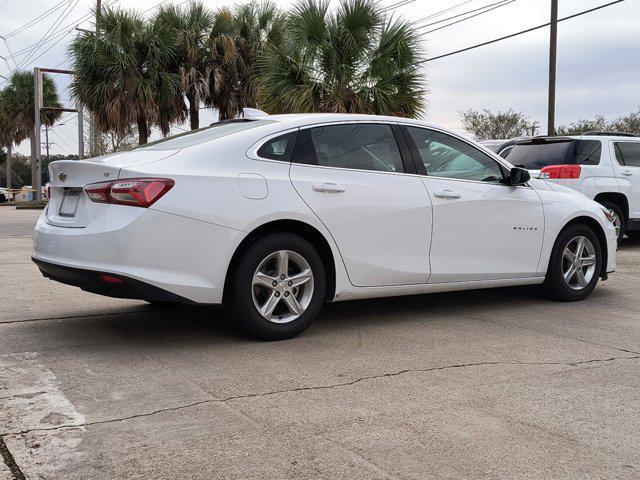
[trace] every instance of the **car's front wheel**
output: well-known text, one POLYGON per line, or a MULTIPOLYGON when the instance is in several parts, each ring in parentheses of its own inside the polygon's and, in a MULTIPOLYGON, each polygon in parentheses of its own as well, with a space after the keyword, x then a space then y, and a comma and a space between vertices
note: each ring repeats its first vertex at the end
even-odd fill
POLYGON ((602 270, 602 248, 595 233, 589 226, 581 224, 574 224, 564 229, 557 238, 552 252, 546 277, 543 286, 544 290, 548 297, 561 301, 577 301, 586 298, 594 289, 602 270))
POLYGON ((231 310, 237 323, 245 333, 257 338, 267 340, 278 340, 290 338, 302 332, 309 326, 320 310, 324 301, 326 292, 326 274, 321 257, 312 245, 305 239, 297 235, 288 233, 274 233, 255 241, 247 250, 238 262, 230 280, 230 294, 227 298, 228 306, 231 310))

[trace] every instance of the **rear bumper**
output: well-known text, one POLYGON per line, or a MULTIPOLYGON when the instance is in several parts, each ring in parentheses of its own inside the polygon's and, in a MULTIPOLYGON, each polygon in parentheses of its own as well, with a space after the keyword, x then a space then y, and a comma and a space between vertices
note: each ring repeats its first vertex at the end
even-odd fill
POLYGON ((43 271, 42 264, 46 267, 44 273, 55 280, 74 285, 96 293, 127 298, 140 298, 149 299, 145 285, 174 295, 182 301, 212 304, 221 303, 227 269, 233 252, 244 236, 243 232, 225 227, 153 210, 115 205, 111 205, 91 224, 83 228, 68 228, 47 224, 45 213, 40 218, 35 228, 33 260, 43 271), (127 280, 122 289, 105 288, 102 282, 95 284, 96 275, 106 274, 127 280), (49 265, 70 270, 63 273, 57 268, 54 272, 49 265), (82 273, 89 272, 89 279, 82 273))
POLYGON ((169 302, 192 303, 189 299, 132 278, 125 277, 108 272, 95 271, 69 267, 42 261, 32 257, 32 261, 38 266, 43 276, 61 283, 78 287, 89 292, 116 298, 138 299, 153 302, 169 302))

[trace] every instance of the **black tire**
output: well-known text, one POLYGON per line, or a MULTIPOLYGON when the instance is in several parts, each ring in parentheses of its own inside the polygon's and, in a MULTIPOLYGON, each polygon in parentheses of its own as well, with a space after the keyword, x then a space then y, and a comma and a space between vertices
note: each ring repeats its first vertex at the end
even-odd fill
POLYGON ((561 231, 554 245, 543 287, 546 296, 554 300, 569 302, 582 300, 591 294, 597 283, 603 268, 602 263, 603 259, 602 252, 602 248, 595 233, 589 226, 582 224, 572 224, 561 231), (578 290, 571 288, 565 281, 563 275, 563 267, 565 260, 563 259, 564 251, 568 244, 575 238, 580 236, 584 237, 590 241, 594 249, 596 258, 595 265, 595 269, 590 279, 586 285, 578 290))
POLYGON ((616 204, 612 202, 606 201, 602 201, 604 202, 599 202, 602 206, 613 211, 617 215, 620 220, 620 232, 617 240, 619 245, 620 244, 624 236, 627 225, 627 221, 625 217, 621 208, 616 204))
MULTIPOLYGON (((237 326, 246 334, 255 338, 265 340, 281 340, 291 338, 299 334, 308 328, 319 312, 324 302, 326 293, 326 273, 322 259, 314 247, 304 238, 294 234, 283 232, 270 234, 254 242, 246 251, 234 267, 229 282, 229 292, 224 301, 226 308, 231 312, 237 326), (254 300, 254 289, 253 282, 254 274, 262 261, 271 255, 284 250, 290 251, 299 255, 309 264, 313 277, 313 285, 309 303, 303 313, 287 323, 275 323, 267 319, 259 312, 254 300)), ((281 311, 286 308, 285 302, 280 302, 281 311)))
POLYGON ((638 230, 635 230, 631 231, 627 231, 626 234, 629 238, 636 239, 640 239, 640 231, 638 230))

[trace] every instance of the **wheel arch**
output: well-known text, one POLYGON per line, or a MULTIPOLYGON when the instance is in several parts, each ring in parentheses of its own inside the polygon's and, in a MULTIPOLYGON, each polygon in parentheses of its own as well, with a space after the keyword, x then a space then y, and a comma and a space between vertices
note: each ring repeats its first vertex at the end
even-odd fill
POLYGON ((615 204, 619 206, 622 211, 624 218, 625 223, 628 222, 629 216, 629 203, 627 197, 624 193, 616 192, 605 192, 599 194, 595 196, 594 201, 602 204, 604 202, 610 202, 615 204))
POLYGON ((606 276, 606 270, 608 263, 608 246, 605 232, 601 224, 595 218, 583 215, 574 218, 565 224, 556 237, 556 241, 557 241, 561 233, 567 228, 572 225, 581 224, 589 226, 594 232, 597 237, 601 247, 603 255, 602 264, 603 267, 600 273, 600 277, 606 276))
POLYGON ((325 269, 327 279, 326 300, 328 301, 332 300, 335 294, 336 284, 336 270, 335 259, 329 243, 323 234, 313 226, 300 220, 286 219, 280 219, 267 222, 257 227, 245 236, 245 237, 236 248, 231 259, 225 278, 223 294, 223 299, 227 298, 231 277, 240 258, 242 253, 254 242, 261 237, 270 233, 283 232, 291 233, 299 235, 311 243, 318 252, 322 259, 325 269))

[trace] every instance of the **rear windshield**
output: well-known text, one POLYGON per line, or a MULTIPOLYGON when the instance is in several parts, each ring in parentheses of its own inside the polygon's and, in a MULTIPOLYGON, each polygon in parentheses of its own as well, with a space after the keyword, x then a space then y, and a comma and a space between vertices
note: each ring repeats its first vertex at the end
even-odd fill
POLYGON ((595 165, 599 163, 601 152, 601 142, 593 140, 570 140, 566 141, 540 142, 516 144, 509 153, 507 158, 512 165, 534 170, 538 170, 549 165, 572 164, 578 164, 595 165))
POLYGON ((224 121, 218 122, 206 127, 190 131, 166 138, 155 141, 139 147, 133 150, 145 149, 148 150, 177 150, 189 147, 229 135, 273 123, 273 120, 258 120, 236 119, 237 120, 224 121))

